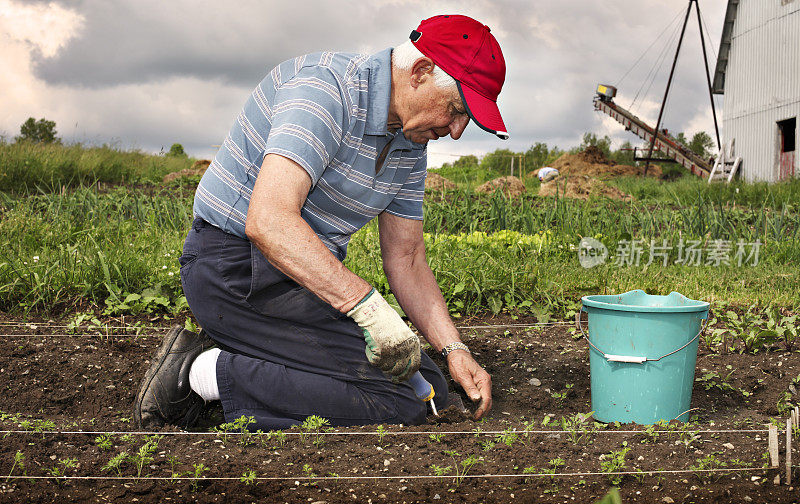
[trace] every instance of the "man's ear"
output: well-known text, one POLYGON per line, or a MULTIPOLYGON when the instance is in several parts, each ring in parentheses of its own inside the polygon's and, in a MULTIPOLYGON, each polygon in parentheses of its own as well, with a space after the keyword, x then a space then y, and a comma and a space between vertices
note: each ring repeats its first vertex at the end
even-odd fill
POLYGON ((428 78, 432 76, 434 64, 430 58, 422 57, 415 61, 412 67, 411 78, 411 85, 415 88, 422 84, 428 78))

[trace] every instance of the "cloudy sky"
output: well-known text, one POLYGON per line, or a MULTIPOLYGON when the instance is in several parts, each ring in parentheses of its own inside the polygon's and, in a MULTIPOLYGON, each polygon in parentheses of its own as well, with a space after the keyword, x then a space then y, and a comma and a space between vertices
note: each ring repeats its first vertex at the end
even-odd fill
MULTIPOLYGON (((598 82, 620 86, 617 102, 626 107, 636 98, 634 110, 639 116, 655 122, 687 0, 474 0, 301 1, 243 0, 228 3, 192 0, 0 0, 0 135, 12 139, 27 116, 56 120, 59 135, 67 142, 104 143, 156 152, 179 141, 191 156, 211 157, 252 89, 274 65, 297 55, 322 50, 333 50, 371 53, 403 42, 421 19, 440 13, 465 13, 488 24, 502 46, 507 65, 506 83, 498 101, 512 139, 503 142, 471 125, 461 140, 441 139, 429 146, 431 167, 460 154, 482 154, 500 147, 520 151, 539 141, 564 148, 577 145, 584 131, 610 136, 616 143, 637 138, 592 109, 593 90, 598 82)), ((696 19, 692 14, 664 124, 672 131, 713 131, 696 19)), ((726 0, 700 1, 713 48, 718 49, 726 0)))

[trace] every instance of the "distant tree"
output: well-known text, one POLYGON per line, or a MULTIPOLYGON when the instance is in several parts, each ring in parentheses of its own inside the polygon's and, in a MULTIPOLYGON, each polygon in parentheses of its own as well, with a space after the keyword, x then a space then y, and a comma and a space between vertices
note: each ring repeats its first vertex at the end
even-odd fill
POLYGON ((583 135, 582 143, 579 150, 585 150, 587 147, 592 146, 601 150, 606 157, 611 157, 611 139, 607 135, 602 138, 598 138, 596 134, 588 132, 583 135))
POLYGON ((469 155, 465 156, 461 156, 453 163, 453 167, 456 168, 472 169, 476 168, 479 164, 478 158, 474 155, 469 155))
POLYGON ((635 161, 634 159, 633 146, 629 141, 624 141, 620 146, 620 148, 613 152, 611 158, 618 164, 630 165, 634 165, 635 161))
POLYGON ((694 135, 688 145, 689 149, 696 154, 705 158, 710 157, 715 144, 714 140, 705 131, 700 131, 694 135))
POLYGON ((485 155, 481 161, 480 168, 489 173, 508 175, 510 171, 512 156, 518 155, 508 149, 498 149, 485 155))
POLYGON ((188 157, 184 150, 183 146, 179 143, 174 143, 167 154, 168 156, 179 157, 188 157))
POLYGON ((526 171, 540 168, 546 165, 547 162, 550 155, 549 149, 546 143, 537 142, 528 149, 525 153, 525 167, 526 171))
POLYGON ((37 121, 33 117, 29 117, 21 126, 20 131, 20 136, 16 137, 16 141, 28 141, 36 143, 61 143, 60 139, 56 137, 56 123, 42 118, 37 121))
POLYGON ((675 138, 682 145, 701 157, 708 158, 713 154, 713 150, 716 144, 710 135, 703 131, 700 131, 693 135, 691 140, 688 140, 683 132, 677 134, 675 138))

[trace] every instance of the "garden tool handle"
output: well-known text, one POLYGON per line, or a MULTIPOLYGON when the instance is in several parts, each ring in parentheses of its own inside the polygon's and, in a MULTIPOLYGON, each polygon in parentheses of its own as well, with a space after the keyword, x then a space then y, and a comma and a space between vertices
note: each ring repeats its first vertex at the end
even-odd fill
POLYGON ((414 390, 417 397, 424 402, 430 404, 433 413, 437 418, 439 415, 437 409, 433 401, 435 394, 434 387, 423 377, 419 371, 418 371, 407 380, 414 390))
POLYGON ((418 370, 416 373, 409 378, 408 382, 413 388, 417 397, 424 402, 430 401, 435 395, 432 385, 423 377, 418 370))

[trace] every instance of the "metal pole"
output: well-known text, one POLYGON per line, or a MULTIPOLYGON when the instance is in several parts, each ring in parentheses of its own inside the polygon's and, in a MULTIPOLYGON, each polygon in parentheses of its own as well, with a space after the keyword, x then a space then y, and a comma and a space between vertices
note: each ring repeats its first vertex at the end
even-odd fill
POLYGON ((649 160, 652 156, 653 151, 661 123, 662 118, 675 70, 677 62, 688 21, 691 11, 691 3, 697 0, 689 0, 689 3, 674 58, 667 84, 654 133, 650 145, 644 170, 644 174, 646 175, 650 164, 649 160))
POLYGON ((701 45, 703 53, 703 59, 705 66, 709 94, 711 102, 712 114, 713 116, 718 149, 721 150, 721 144, 717 119, 714 100, 707 56, 702 23, 699 7, 699 0, 695 0, 696 11, 697 15, 698 25, 700 33, 701 45))

